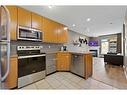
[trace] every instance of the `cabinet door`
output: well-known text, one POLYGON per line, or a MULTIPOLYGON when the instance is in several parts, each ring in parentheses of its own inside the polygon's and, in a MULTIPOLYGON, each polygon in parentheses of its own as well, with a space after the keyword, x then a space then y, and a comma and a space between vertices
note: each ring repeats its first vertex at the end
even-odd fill
POLYGON ((18 25, 26 27, 31 27, 31 12, 28 11, 22 8, 18 8, 18 25))
POLYGON ((60 24, 59 25, 58 38, 58 43, 66 43, 68 40, 68 30, 63 29, 66 27, 64 25, 60 24))
POLYGON ((18 72, 18 61, 17 57, 11 57, 10 60, 10 70, 9 74, 5 83, 6 87, 11 88, 15 88, 17 86, 18 72))
POLYGON ((32 28, 33 28, 41 30, 42 28, 42 17, 34 13, 32 13, 32 28))
POLYGON ((44 38, 43 39, 44 42, 48 42, 57 43, 57 26, 55 22, 49 19, 45 18, 43 18, 43 29, 42 27, 43 35, 44 38))
POLYGON ((70 54, 66 53, 68 54, 62 53, 58 53, 57 56, 57 66, 56 66, 58 71, 69 71, 70 69, 70 62, 71 58, 70 54))
POLYGON ((10 39, 12 40, 16 40, 17 36, 16 38, 17 26, 17 7, 15 6, 7 6, 8 11, 9 9, 10 17, 10 39))

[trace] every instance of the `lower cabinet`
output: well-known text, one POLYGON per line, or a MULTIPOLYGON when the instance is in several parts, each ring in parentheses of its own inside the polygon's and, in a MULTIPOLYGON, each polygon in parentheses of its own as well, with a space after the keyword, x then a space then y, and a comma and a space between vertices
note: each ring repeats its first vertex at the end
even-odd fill
POLYGON ((52 73, 56 71, 56 54, 54 53, 49 53, 51 54, 46 54, 46 73, 47 75, 52 73))
POLYGON ((18 72, 18 60, 17 56, 12 56, 10 59, 10 71, 8 76, 6 80, 5 81, 5 85, 6 87, 11 89, 12 88, 18 87, 17 86, 18 72))
POLYGON ((89 54, 85 54, 84 56, 85 60, 84 58, 85 64, 85 79, 88 79, 88 77, 92 76, 93 72, 93 64, 92 60, 93 62, 92 55, 93 54, 87 53, 89 54))
POLYGON ((69 52, 58 52, 57 55, 57 62, 56 67, 57 71, 70 71, 71 55, 69 52))

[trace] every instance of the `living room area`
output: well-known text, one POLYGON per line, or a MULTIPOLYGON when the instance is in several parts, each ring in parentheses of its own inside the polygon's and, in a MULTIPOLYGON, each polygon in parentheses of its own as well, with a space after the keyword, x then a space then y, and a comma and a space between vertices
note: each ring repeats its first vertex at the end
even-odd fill
POLYGON ((112 34, 108 35, 104 35, 97 37, 91 37, 90 40, 91 44, 90 45, 90 52, 92 52, 93 56, 93 64, 94 62, 93 69, 93 74, 92 78, 99 81, 116 88, 117 89, 127 89, 126 72, 125 74, 124 65, 124 50, 123 46, 124 48, 123 41, 123 34, 122 32, 120 33, 112 34))

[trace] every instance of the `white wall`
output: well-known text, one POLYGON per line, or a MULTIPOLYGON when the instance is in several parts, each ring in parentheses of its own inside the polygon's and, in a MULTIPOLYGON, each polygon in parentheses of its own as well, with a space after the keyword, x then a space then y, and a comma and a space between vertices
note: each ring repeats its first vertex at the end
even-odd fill
POLYGON ((69 32, 69 36, 68 43, 64 45, 68 46, 67 47, 68 52, 69 51, 76 52, 89 52, 89 46, 85 44, 81 44, 83 45, 81 47, 75 46, 73 44, 73 40, 78 40, 80 36, 81 37, 86 38, 89 42, 89 38, 86 36, 75 32, 70 30, 69 32))

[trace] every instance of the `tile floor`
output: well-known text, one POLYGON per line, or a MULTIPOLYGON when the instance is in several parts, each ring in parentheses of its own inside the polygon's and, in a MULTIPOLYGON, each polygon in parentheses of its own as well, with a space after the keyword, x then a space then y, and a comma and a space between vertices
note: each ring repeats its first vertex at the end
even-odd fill
POLYGON ((93 72, 93 76, 86 80, 76 75, 69 72, 57 72, 48 76, 44 79, 40 81, 34 83, 30 85, 26 86, 20 89, 41 89, 39 90, 47 89, 51 89, 49 90, 56 89, 63 89, 67 90, 72 89, 76 89, 80 90, 87 89, 110 89, 108 90, 115 89, 126 89, 127 83, 125 82, 127 82, 124 75, 123 70, 122 68, 117 66, 115 67, 109 66, 105 67, 104 64, 103 59, 101 58, 94 58, 93 72))
POLYGON ((46 89, 65 89, 67 90, 72 89, 117 89, 113 87, 98 81, 91 78, 87 79, 89 80, 84 80, 84 79, 73 74, 69 72, 58 72, 56 73, 55 73, 46 77, 46 78, 42 80, 27 86, 20 89, 43 89, 41 90, 46 89))

